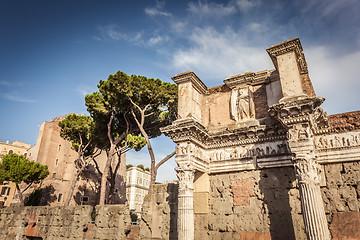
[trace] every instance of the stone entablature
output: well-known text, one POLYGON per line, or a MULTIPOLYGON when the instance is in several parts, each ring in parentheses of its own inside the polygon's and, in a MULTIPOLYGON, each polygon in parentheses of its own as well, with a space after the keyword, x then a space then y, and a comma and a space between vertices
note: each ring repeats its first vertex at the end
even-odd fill
POLYGON ((267 83, 275 81, 279 79, 278 72, 274 69, 272 70, 266 70, 258 72, 250 72, 229 77, 224 80, 225 85, 232 89, 233 88, 237 87, 239 85, 255 85, 267 83))

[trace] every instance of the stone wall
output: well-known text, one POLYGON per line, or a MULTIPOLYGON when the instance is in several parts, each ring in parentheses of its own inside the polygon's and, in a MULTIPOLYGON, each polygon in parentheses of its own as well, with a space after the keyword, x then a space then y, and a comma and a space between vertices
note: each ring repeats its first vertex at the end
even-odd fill
POLYGON ((247 236, 257 235, 263 239, 306 239, 299 198, 299 193, 296 184, 293 168, 290 167, 261 170, 248 171, 226 174, 216 174, 210 176, 211 187, 210 200, 210 214, 208 215, 209 239, 247 239, 247 236))
POLYGON ((152 193, 144 198, 143 208, 141 216, 142 220, 140 224, 140 232, 139 239, 168 239, 177 240, 177 206, 178 185, 173 183, 168 184, 157 184, 152 187, 152 193))
POLYGON ((346 163, 328 164, 324 166, 324 170, 326 178, 326 186, 322 187, 322 197, 324 201, 326 215, 329 223, 331 233, 334 239, 360 239, 360 162, 350 162, 346 163))
MULTIPOLYGON (((209 213, 198 213, 195 201, 195 239, 295 239, 299 240, 306 239, 298 187, 293 167, 282 167, 268 169, 217 174, 210 174, 209 213)), ((360 223, 360 162, 350 162, 339 164, 327 164, 323 166, 324 170, 321 181, 321 190, 328 222, 333 239, 360 239, 360 231, 358 227, 360 223)), ((140 239, 176 239, 177 209, 177 185, 173 184, 155 185, 151 195, 146 196, 143 207, 142 220, 140 227, 140 239)))
POLYGON ((95 210, 90 206, 51 207, 9 207, 0 210, 0 232, 2 236, 6 236, 6 239, 27 239, 31 238, 38 239, 111 239, 126 239, 125 229, 129 227, 130 219, 128 205, 107 205, 103 206, 96 206, 95 210), (92 223, 92 218, 95 219, 92 223))

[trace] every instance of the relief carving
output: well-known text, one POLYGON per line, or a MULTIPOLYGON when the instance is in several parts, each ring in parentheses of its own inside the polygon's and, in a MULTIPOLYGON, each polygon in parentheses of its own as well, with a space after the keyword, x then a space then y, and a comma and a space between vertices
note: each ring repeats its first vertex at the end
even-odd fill
POLYGON ((342 134, 326 136, 321 136, 316 138, 315 143, 316 147, 319 149, 324 149, 337 148, 348 147, 359 146, 360 144, 360 140, 359 142, 360 137, 360 133, 353 133, 351 134, 342 134))
POLYGON ((255 111, 253 95, 252 91, 251 86, 247 86, 243 88, 237 88, 232 90, 231 99, 231 114, 233 119, 237 122, 241 121, 239 120, 254 118, 255 116, 255 111))
POLYGON ((210 153, 210 160, 217 161, 227 160, 231 160, 245 158, 249 158, 261 156, 272 156, 280 154, 286 154, 290 152, 289 147, 287 143, 277 143, 273 144, 264 144, 253 146, 244 147, 246 146, 240 146, 235 148, 227 149, 212 150, 210 153))

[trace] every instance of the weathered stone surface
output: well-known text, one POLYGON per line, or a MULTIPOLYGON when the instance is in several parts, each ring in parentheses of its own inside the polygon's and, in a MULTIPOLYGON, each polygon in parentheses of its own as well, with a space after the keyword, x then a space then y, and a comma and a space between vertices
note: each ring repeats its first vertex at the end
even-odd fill
POLYGON ((9 207, 0 210, 0 233, 8 239, 26 239, 26 236, 31 237, 41 236, 44 239, 125 239, 125 229, 130 222, 129 210, 127 205, 107 205, 96 207, 96 219, 94 224, 89 223, 92 219, 93 208, 89 206, 57 207, 9 207), (34 227, 37 227, 35 235, 34 227), (84 232, 84 227, 88 228, 84 232), (31 224, 35 221, 35 225, 31 224))
POLYGON ((248 206, 250 203, 250 197, 254 196, 253 190, 255 182, 254 180, 248 179, 246 180, 239 180, 231 181, 231 186, 234 196, 233 195, 233 200, 234 206, 248 206))
POLYGON ((140 224, 140 228, 139 239, 176 239, 177 235, 177 208, 178 204, 177 200, 178 192, 178 185, 171 183, 169 184, 157 184, 152 186, 152 193, 144 198, 143 209, 141 216, 142 220, 140 224))
POLYGON ((344 213, 335 213, 333 217, 333 220, 330 226, 332 237, 333 240, 352 239, 360 239, 360 212, 348 212, 344 213))

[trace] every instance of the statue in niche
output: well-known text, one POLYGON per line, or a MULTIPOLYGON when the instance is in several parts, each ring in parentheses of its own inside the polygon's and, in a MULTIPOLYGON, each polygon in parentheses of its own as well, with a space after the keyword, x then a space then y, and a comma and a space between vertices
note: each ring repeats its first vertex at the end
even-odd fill
POLYGON ((246 119, 254 118, 255 116, 255 109, 254 105, 253 94, 251 88, 251 86, 246 86, 248 87, 234 89, 232 90, 231 99, 231 112, 232 118, 238 122, 241 120, 246 119))

